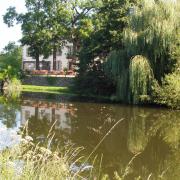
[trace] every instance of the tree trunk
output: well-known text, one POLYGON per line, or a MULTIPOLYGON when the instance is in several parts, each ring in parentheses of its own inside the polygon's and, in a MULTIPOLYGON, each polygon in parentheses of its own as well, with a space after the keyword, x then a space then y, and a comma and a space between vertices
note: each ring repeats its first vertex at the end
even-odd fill
POLYGON ((56 70, 56 54, 57 50, 54 46, 53 51, 53 70, 56 70))
POLYGON ((36 70, 40 70, 39 61, 39 54, 37 54, 36 57, 36 70))

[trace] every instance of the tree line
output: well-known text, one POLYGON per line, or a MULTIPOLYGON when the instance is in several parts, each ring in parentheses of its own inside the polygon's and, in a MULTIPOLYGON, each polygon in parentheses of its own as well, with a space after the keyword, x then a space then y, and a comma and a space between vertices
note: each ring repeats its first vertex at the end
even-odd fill
POLYGON ((22 45, 29 45, 30 54, 36 59, 36 69, 39 69, 39 55, 46 57, 53 53, 53 64, 54 70, 56 65, 56 51, 60 48, 68 41, 73 43, 73 60, 79 59, 80 60, 76 85, 78 92, 86 94, 105 95, 122 102, 137 104, 148 102, 152 103, 165 104, 172 107, 176 107, 180 105, 179 88, 179 72, 180 44, 179 40, 180 30, 180 1, 146 0, 70 0, 25 0, 27 11, 23 14, 18 14, 14 7, 9 7, 4 17, 4 22, 10 27, 17 23, 21 24, 23 36, 21 40, 22 45))

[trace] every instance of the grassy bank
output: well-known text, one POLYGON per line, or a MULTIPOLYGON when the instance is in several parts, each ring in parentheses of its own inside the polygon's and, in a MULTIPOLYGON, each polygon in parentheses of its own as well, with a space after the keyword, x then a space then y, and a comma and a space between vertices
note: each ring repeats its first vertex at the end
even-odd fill
POLYGON ((26 92, 37 92, 48 93, 59 94, 63 94, 67 93, 69 94, 73 94, 71 90, 67 87, 63 87, 47 86, 42 86, 26 85, 22 85, 23 91, 26 92))

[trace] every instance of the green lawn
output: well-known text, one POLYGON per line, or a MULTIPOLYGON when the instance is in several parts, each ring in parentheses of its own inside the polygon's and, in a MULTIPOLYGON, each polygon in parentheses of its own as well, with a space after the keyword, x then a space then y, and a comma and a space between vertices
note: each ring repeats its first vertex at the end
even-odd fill
POLYGON ((26 85, 22 85, 24 93, 25 92, 38 92, 47 93, 60 94, 67 93, 71 93, 69 88, 67 87, 62 87, 46 86, 42 86, 26 85))

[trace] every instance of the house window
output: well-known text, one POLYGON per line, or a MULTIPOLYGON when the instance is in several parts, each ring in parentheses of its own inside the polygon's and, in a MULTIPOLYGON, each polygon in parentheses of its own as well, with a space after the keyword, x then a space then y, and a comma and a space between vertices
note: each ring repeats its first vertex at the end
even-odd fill
POLYGON ((26 50, 26 55, 27 57, 31 57, 30 50, 28 47, 26 50))
POLYGON ((62 49, 58 49, 56 55, 58 56, 62 56, 62 49))
POLYGON ((69 55, 73 55, 73 46, 68 46, 68 48, 67 46, 68 50, 67 54, 69 55))
POLYGON ((62 62, 61 61, 57 61, 57 62, 56 66, 57 70, 62 70, 62 62))
POLYGON ((35 63, 33 63, 25 62, 24 65, 24 70, 34 70, 35 68, 35 63))

